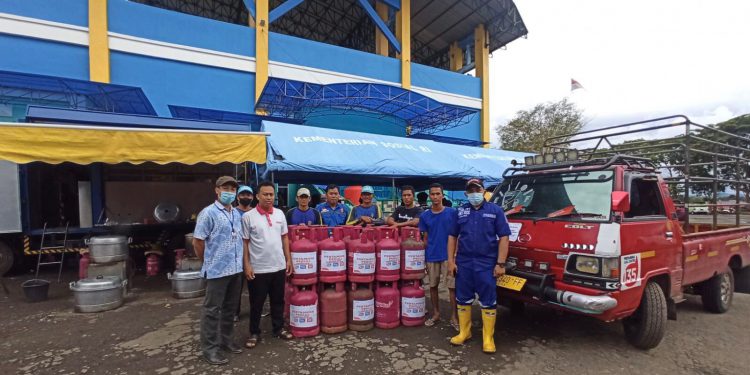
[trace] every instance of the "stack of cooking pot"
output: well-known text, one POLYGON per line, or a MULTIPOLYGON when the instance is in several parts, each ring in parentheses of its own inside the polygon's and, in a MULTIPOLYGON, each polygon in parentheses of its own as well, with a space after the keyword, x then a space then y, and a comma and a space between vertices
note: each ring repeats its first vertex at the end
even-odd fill
POLYGON ((171 280, 173 296, 179 299, 199 297, 205 295, 206 285, 206 281, 201 272, 202 264, 202 260, 196 257, 192 243, 193 237, 193 233, 189 233, 185 235, 185 251, 184 256, 179 256, 179 262, 176 258, 175 271, 167 275, 168 279, 171 280))
POLYGON ((79 312, 95 312, 104 311, 116 308, 122 305, 128 284, 129 268, 129 244, 133 241, 126 236, 116 235, 93 236, 86 241, 88 248, 90 262, 86 273, 88 278, 70 283, 70 289, 74 292, 75 300, 75 310, 79 312))

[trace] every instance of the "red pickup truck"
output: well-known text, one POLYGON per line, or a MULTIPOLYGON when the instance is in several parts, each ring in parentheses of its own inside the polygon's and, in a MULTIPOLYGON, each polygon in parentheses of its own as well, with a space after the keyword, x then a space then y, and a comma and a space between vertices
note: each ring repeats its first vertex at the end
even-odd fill
MULTIPOLYGON (((504 173, 504 182, 495 189, 492 200, 503 207, 512 230, 507 275, 497 282, 500 302, 517 306, 522 303, 531 303, 583 314, 606 322, 622 320, 627 341, 640 349, 655 348, 663 338, 668 318, 676 318, 676 304, 684 300, 684 293, 699 293, 706 311, 725 313, 730 307, 735 286, 747 289, 750 279, 750 227, 717 228, 715 223, 709 231, 689 233, 689 229, 700 229, 706 227, 680 220, 670 195, 670 184, 684 186, 688 192, 700 179, 696 176, 666 178, 661 175, 667 167, 657 165, 651 157, 625 156, 614 146, 603 149, 596 148, 580 152, 567 148, 572 141, 566 139, 559 148, 555 142, 546 154, 526 158, 525 166, 511 168, 504 173)), ((606 128, 621 135, 636 125, 653 125, 652 121, 606 128)), ((577 138, 590 141, 596 137, 578 134, 577 138)), ((684 118, 686 125, 699 126, 684 118)), ((748 162, 738 155, 737 163, 748 162)), ((748 183, 738 177, 736 183, 748 183)))

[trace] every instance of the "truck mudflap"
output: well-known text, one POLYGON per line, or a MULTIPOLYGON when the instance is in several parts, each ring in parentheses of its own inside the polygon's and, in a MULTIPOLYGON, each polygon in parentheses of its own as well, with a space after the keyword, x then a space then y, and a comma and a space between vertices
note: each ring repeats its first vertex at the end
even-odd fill
POLYGON ((526 271, 515 268, 509 268, 506 273, 511 276, 523 278, 527 280, 521 291, 521 293, 535 298, 544 302, 555 304, 577 311, 589 314, 600 314, 617 306, 617 300, 609 295, 587 295, 575 292, 561 290, 554 288, 554 275, 526 271))

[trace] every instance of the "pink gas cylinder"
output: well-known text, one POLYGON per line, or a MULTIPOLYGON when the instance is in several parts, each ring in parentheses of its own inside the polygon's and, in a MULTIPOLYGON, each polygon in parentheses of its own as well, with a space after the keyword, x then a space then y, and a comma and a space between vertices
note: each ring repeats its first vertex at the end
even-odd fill
POLYGON ((290 247, 293 269, 294 271, 291 282, 295 285, 312 285, 317 283, 317 274, 318 270, 317 257, 317 253, 318 249, 312 230, 304 226, 297 226, 292 230, 291 235, 294 240, 290 247))
POLYGON ((396 228, 384 227, 377 228, 378 238, 376 246, 376 270, 375 277, 377 281, 397 281, 400 277, 400 273, 401 253, 396 228))
POLYGON ((372 240, 374 236, 374 229, 367 229, 363 231, 358 240, 352 240, 348 254, 348 281, 355 283, 372 283, 375 279, 375 271, 376 263, 375 244, 372 240))
POLYGON ((425 276, 425 244, 421 239, 420 233, 418 228, 410 227, 403 227, 401 230, 401 252, 402 256, 401 261, 401 280, 422 280, 425 276))
POLYGON ((316 228, 318 243, 317 241, 320 268, 319 279, 320 283, 337 283, 346 281, 347 277, 347 258, 346 245, 342 239, 343 235, 343 229, 337 227, 331 229, 332 235, 329 236, 329 232, 328 228, 316 228))
POLYGON ((79 279, 86 279, 87 277, 88 272, 87 272, 90 261, 89 253, 82 253, 79 262, 79 279))
POLYGON ((310 337, 317 335, 320 330, 318 312, 318 296, 316 292, 312 290, 312 286, 308 285, 301 286, 297 285, 291 296, 290 303, 290 329, 292 334, 297 338, 310 337))
POLYGON ((375 292, 375 326, 382 329, 390 329, 398 327, 400 324, 400 293, 396 284, 396 282, 379 282, 375 292))
POLYGON ((345 243, 347 250, 350 250, 351 244, 352 246, 353 241, 359 239, 363 228, 360 226, 342 226, 341 229, 343 233, 343 240, 345 243))
POLYGON ((287 277, 285 281, 284 298, 284 316, 285 326, 289 326, 290 308, 291 297, 294 292, 296 288, 291 282, 291 278, 287 277))
POLYGON ((402 281, 401 294, 401 323, 405 326, 420 326, 424 324, 425 320, 425 293, 420 284, 420 280, 409 280, 407 281, 402 281))
POLYGON ((348 294, 348 329, 355 331, 367 331, 372 329, 374 325, 375 306, 374 295, 372 291, 370 283, 358 283, 352 282, 348 294))
POLYGON ((176 249, 174 250, 175 258, 175 270, 182 270, 182 260, 184 259, 185 249, 176 249))
POLYGON ((347 295, 342 281, 338 283, 321 283, 320 286, 321 289, 319 298, 320 302, 320 330, 324 333, 331 334, 340 333, 346 331, 348 323, 347 314, 347 295))
POLYGON ((155 276, 159 274, 160 264, 160 257, 156 254, 151 253, 153 254, 148 255, 147 259, 146 260, 146 272, 147 276, 155 276))

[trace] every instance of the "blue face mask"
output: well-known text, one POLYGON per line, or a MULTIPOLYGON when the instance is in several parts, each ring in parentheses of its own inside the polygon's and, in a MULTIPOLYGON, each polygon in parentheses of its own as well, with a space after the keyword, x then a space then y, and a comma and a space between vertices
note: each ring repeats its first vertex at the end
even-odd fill
POLYGON ((477 206, 481 204, 483 202, 484 198, 483 193, 469 193, 467 194, 468 200, 473 206, 477 206))
POLYGON ((219 201, 224 205, 228 205, 232 203, 235 199, 236 197, 236 193, 230 192, 222 191, 219 197, 219 201))

